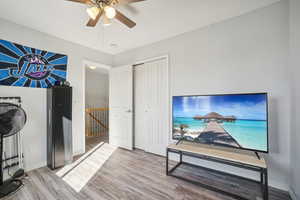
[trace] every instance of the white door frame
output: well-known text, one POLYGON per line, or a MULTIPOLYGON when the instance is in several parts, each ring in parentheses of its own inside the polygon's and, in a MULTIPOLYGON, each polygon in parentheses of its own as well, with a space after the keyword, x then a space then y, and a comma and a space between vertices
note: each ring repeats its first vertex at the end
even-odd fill
POLYGON ((86 84, 86 68, 89 66, 94 66, 98 68, 101 68, 108 71, 108 75, 109 77, 109 72, 112 67, 112 66, 107 65, 93 61, 89 60, 83 60, 83 66, 82 70, 83 78, 83 104, 84 106, 82 110, 83 114, 83 124, 84 122, 82 133, 80 139, 79 137, 79 141, 82 141, 79 154, 85 153, 86 148, 85 133, 85 106, 86 98, 85 100, 86 84))
MULTIPOLYGON (((137 61, 132 65, 139 65, 144 63, 151 62, 162 59, 166 59, 167 65, 167 75, 168 73, 167 82, 168 93, 167 95, 169 99, 168 108, 169 117, 168 122, 169 123, 168 126, 169 127, 168 132, 168 143, 169 145, 172 141, 172 131, 171 133, 172 127, 172 112, 171 114, 172 106, 172 100, 171 91, 170 74, 170 70, 169 55, 167 54, 159 56, 144 59, 142 60, 137 61)), ((133 136, 135 133, 135 126, 133 126, 133 136)), ((134 108, 135 106, 134 104, 133 106, 133 111, 135 112, 134 108)), ((135 119, 133 119, 134 121, 135 124, 135 119)), ((133 116, 135 116, 134 114, 133 116)))

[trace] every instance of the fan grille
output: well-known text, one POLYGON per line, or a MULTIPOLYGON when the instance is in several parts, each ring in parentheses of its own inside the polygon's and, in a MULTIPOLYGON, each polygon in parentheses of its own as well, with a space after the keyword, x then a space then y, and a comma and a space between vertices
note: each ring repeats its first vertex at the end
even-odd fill
POLYGON ((26 114, 24 110, 19 106, 15 104, 9 103, 0 103, 0 134, 6 137, 13 135, 19 132, 24 126, 26 122, 26 114))

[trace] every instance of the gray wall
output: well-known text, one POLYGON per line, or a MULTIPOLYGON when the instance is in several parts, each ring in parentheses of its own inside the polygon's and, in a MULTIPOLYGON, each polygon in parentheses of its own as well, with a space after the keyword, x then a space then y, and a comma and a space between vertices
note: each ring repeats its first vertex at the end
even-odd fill
MULTIPOLYGON (((269 105, 270 113, 270 152, 266 157, 269 165, 270 177, 270 185, 288 190, 288 174, 290 158, 290 95, 288 67, 288 39, 289 31, 288 1, 283 1, 270 6, 256 11, 249 14, 238 17, 163 41, 123 53, 119 54, 114 57, 114 66, 120 66, 126 64, 130 64, 140 60, 157 56, 168 54, 170 61, 170 73, 171 95, 205 94, 259 92, 268 91, 270 99, 269 105)), ((227 170, 233 173, 240 172, 235 169, 227 168, 227 170)), ((246 175, 255 176, 247 173, 246 175)))
POLYGON ((88 68, 87 67, 86 74, 86 101, 85 103, 86 107, 108 107, 109 93, 109 77, 108 73, 103 73, 99 72, 96 70, 92 70, 88 68))
MULTIPOLYGON (((68 66, 68 73, 67 77, 74 89, 73 98, 73 124, 77 125, 73 127, 73 141, 74 153, 82 153, 84 150, 83 146, 84 142, 84 88, 84 76, 83 60, 85 59, 109 65, 112 65, 112 56, 98 51, 92 50, 88 48, 53 37, 48 35, 4 20, 0 20, 0 38, 21 44, 49 51, 65 54, 69 55, 68 66)), ((27 113, 28 117, 28 121, 22 132, 24 133, 24 149, 26 169, 28 170, 47 165, 46 164, 46 89, 24 88, 0 86, 0 92, 1 96, 21 96, 23 101, 23 106, 27 113)))
POLYGON ((300 0, 290 0, 290 53, 291 57, 290 58, 291 75, 292 80, 291 84, 292 88, 292 114, 291 121, 292 119, 291 140, 291 189, 297 196, 299 200, 300 198, 300 139, 300 108, 299 104, 300 100, 300 82, 299 78, 300 74, 300 21, 299 23, 300 15, 300 0))
MULTIPOLYGON (((299 14, 299 0, 291 0, 291 28, 294 32, 291 36, 291 47, 292 52, 291 63, 293 98, 289 99, 290 93, 288 67, 289 30, 288 1, 284 1, 248 14, 166 40, 114 56, 114 67, 161 55, 168 54, 170 58, 170 71, 171 95, 197 94, 230 93, 266 91, 270 93, 270 153, 267 158, 270 169, 270 179, 271 185, 284 189, 288 189, 289 182, 288 178, 289 164, 291 159, 291 174, 290 186, 299 195, 300 191, 299 174, 299 149, 300 135, 295 131, 299 129, 299 107, 296 103, 300 101, 298 73, 299 75, 299 57, 295 54, 300 51, 299 44, 299 14), (290 136, 290 119, 292 119, 292 131, 290 136), (294 112, 290 112, 291 101, 293 106, 294 112)), ((73 116, 75 125, 73 128, 75 153, 82 152, 84 126, 83 121, 84 115, 83 60, 90 60, 100 63, 111 65, 113 56, 86 48, 10 22, 0 20, 0 38, 29 46, 59 53, 63 53, 69 55, 68 78, 74 88, 73 116)), ((22 96, 23 104, 28 116, 28 122, 24 130, 24 151, 27 170, 46 165, 46 90, 40 89, 9 87, 0 86, 1 96, 22 96)), ((239 172, 235 169, 226 168, 233 173, 239 172)))

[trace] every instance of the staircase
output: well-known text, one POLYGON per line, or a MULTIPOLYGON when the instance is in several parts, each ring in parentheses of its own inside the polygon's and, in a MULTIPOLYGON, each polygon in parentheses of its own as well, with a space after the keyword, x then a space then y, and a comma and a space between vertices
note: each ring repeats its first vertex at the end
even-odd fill
POLYGON ((109 122, 109 109, 105 107, 101 108, 94 107, 90 107, 85 109, 86 121, 86 128, 85 135, 88 137, 108 137, 109 122))

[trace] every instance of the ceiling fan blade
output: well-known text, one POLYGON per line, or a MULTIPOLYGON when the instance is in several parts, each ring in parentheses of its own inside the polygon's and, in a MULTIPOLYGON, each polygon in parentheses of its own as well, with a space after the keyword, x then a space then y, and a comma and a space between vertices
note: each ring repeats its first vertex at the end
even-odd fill
POLYGON ((126 4, 135 3, 145 1, 147 0, 119 0, 119 4, 126 4))
POLYGON ((90 18, 86 26, 91 27, 95 27, 103 13, 103 9, 101 9, 95 19, 90 18))
POLYGON ((132 28, 137 25, 136 24, 135 22, 131 20, 123 14, 117 10, 116 9, 116 14, 115 18, 117 19, 124 24, 130 28, 132 28))
POLYGON ((92 4, 94 3, 90 0, 67 0, 65 1, 70 1, 78 3, 88 4, 92 4))
POLYGON ((126 4, 121 6, 125 7, 123 8, 127 10, 133 14, 139 14, 139 10, 130 4, 126 4))

